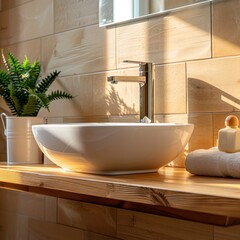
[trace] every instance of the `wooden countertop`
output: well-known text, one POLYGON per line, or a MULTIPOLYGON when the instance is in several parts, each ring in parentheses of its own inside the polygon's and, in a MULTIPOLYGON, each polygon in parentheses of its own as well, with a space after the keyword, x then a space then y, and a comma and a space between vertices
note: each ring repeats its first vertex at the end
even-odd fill
POLYGON ((194 176, 189 173, 183 168, 172 168, 168 167, 162 168, 156 173, 115 176, 105 176, 68 172, 64 171, 60 168, 55 166, 42 165, 20 166, 12 166, 0 165, 0 185, 1 187, 52 195, 83 200, 88 198, 95 197, 100 203, 102 199, 109 200, 108 203, 117 206, 121 205, 133 209, 144 209, 148 212, 167 212, 174 215, 197 218, 205 219, 208 223, 212 217, 213 224, 226 225, 230 224, 240 218, 240 179, 221 178, 194 176))

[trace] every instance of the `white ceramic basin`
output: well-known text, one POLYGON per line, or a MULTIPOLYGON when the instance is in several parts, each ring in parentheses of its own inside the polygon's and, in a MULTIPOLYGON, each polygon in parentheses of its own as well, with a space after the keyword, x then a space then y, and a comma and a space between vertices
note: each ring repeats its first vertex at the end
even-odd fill
POLYGON ((50 124, 36 125, 32 127, 34 136, 40 148, 47 157, 53 162, 64 169, 73 171, 109 175, 125 174, 147 172, 157 171, 161 167, 173 160, 181 153, 189 140, 194 127, 192 124, 164 124, 152 123, 148 124, 142 123, 79 123, 75 124, 50 124))

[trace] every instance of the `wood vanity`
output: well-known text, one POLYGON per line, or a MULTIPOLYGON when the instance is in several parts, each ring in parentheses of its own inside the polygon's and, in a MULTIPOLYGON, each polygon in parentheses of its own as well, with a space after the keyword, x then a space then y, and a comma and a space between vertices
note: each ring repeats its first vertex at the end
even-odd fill
POLYGON ((194 176, 190 174, 183 168, 161 168, 158 173, 115 176, 104 176, 67 172, 55 166, 34 165, 30 166, 2 166, 0 168, 0 239, 88 239, 132 239, 136 240, 145 239, 211 239, 217 240, 240 239, 240 179, 206 177, 194 176))

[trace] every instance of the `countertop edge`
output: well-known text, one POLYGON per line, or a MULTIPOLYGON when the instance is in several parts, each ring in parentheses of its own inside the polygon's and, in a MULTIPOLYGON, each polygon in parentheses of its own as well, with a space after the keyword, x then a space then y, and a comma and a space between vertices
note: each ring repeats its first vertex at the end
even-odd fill
POLYGON ((69 172, 65 172, 61 169, 55 166, 34 165, 32 166, 0 166, 0 177, 1 187, 8 187, 12 184, 26 186, 39 189, 50 191, 57 191, 99 198, 138 204, 155 208, 175 209, 198 213, 224 217, 226 224, 232 218, 240 218, 240 184, 240 180, 236 179, 209 178, 207 177, 194 177, 187 173, 185 169, 163 168, 157 173, 129 175, 123 176, 102 176, 69 172))

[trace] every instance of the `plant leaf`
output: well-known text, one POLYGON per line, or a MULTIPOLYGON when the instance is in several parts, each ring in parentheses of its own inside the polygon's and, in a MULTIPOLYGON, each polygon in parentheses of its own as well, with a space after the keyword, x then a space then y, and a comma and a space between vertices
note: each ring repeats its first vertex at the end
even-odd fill
POLYGON ((53 91, 48 95, 49 103, 55 100, 64 99, 72 99, 73 97, 72 95, 66 92, 59 90, 55 90, 57 91, 53 91))
POLYGON ((27 104, 24 105, 22 113, 22 116, 37 116, 38 113, 41 107, 41 106, 38 100, 35 96, 36 95, 30 95, 28 99, 28 100, 27 104))
POLYGON ((46 78, 43 79, 37 84, 36 91, 38 93, 40 92, 45 93, 54 81, 58 76, 60 73, 60 71, 55 70, 54 72, 49 74, 46 78))

